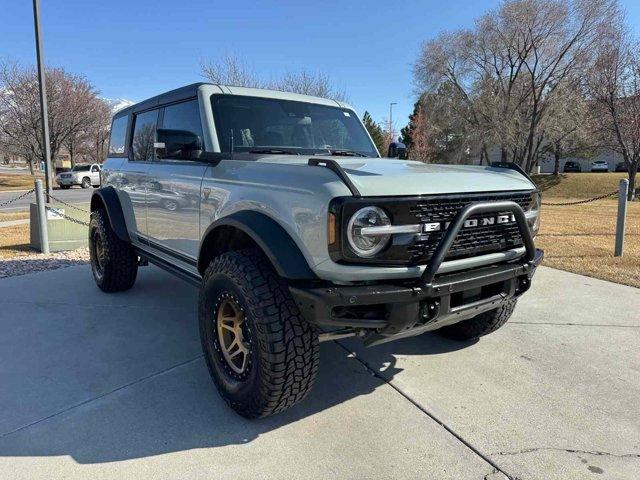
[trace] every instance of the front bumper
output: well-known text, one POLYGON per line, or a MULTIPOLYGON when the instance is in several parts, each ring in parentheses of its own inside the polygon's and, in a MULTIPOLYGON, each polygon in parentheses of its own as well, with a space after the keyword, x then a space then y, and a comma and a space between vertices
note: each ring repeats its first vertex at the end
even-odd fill
POLYGON ((461 211, 452 222, 419 281, 412 281, 354 286, 337 286, 306 288, 290 286, 291 292, 301 312, 309 322, 334 329, 349 329, 365 336, 365 344, 372 345, 418 334, 471 318, 481 313, 498 308, 502 304, 521 295, 529 289, 533 275, 543 258, 543 251, 536 249, 523 211, 518 205, 512 202, 474 203, 461 211), (469 216, 495 210, 500 211, 511 210, 516 218, 526 249, 523 257, 514 261, 448 274, 437 274, 458 232, 469 216))
POLYGON ((74 185, 79 184, 79 182, 74 180, 73 178, 56 178, 56 183, 61 186, 74 185))
POLYGON ((464 272, 437 276, 430 285, 410 284, 389 284, 358 286, 333 286, 326 288, 304 288, 290 287, 292 294, 305 318, 312 323, 327 327, 361 329, 367 336, 365 343, 371 345, 408 336, 416 335, 473 317, 483 312, 497 308, 502 304, 521 295, 529 289, 533 275, 543 258, 543 250, 536 250, 534 259, 530 261, 491 266, 464 272))

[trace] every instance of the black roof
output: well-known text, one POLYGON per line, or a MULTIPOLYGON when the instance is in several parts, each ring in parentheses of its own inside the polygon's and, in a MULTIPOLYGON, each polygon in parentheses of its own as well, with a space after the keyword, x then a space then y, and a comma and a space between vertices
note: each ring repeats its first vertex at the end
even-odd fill
POLYGON ((127 115, 132 112, 137 112, 153 108, 159 105, 188 99, 196 97, 198 88, 203 85, 208 84, 204 82, 198 82, 166 92, 143 101, 125 108, 117 112, 114 116, 117 117, 127 115))

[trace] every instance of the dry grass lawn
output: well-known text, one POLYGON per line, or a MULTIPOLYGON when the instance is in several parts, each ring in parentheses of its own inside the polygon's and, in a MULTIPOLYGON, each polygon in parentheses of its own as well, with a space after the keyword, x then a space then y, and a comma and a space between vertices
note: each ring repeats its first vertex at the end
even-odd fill
POLYGON ((533 178, 538 187, 544 191, 543 198, 552 197, 579 199, 586 199, 612 192, 618 189, 620 180, 628 177, 626 173, 569 173, 557 176, 549 175, 534 175, 533 178))
MULTIPOLYGON (((632 202, 628 204, 624 253, 623 257, 613 257, 617 206, 617 200, 607 200, 573 206, 543 206, 540 232, 536 240, 537 245, 545 251, 544 265, 572 272, 640 288, 640 202, 632 202)), ((566 198, 550 198, 546 195, 543 201, 554 202, 571 201, 566 198)))
POLYGON ((10 212, 6 213, 4 212, 0 212, 0 222, 15 220, 27 219, 30 217, 30 213, 27 211, 23 211, 25 212, 10 212))
MULTIPOLYGON (((28 190, 34 187, 34 183, 35 177, 29 174, 20 174, 16 175, 12 174, 6 174, 0 173, 0 191, 23 190, 28 190)), ((45 178, 42 176, 38 175, 38 177, 45 178)))
POLYGON ((26 255, 33 254, 35 250, 31 250, 29 246, 30 240, 29 225, 27 224, 8 227, 4 227, 0 228, 0 260, 5 259, 14 258, 26 255))

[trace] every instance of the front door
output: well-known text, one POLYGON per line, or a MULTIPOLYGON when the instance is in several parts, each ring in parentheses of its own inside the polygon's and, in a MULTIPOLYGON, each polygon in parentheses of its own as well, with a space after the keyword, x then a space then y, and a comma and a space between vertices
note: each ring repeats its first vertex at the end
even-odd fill
POLYGON ((199 215, 201 182, 208 164, 194 160, 202 149, 203 134, 197 98, 164 107, 158 131, 156 157, 149 163, 148 182, 146 193, 148 238, 151 245, 168 254, 172 254, 187 263, 193 264, 198 257, 199 241, 199 215))

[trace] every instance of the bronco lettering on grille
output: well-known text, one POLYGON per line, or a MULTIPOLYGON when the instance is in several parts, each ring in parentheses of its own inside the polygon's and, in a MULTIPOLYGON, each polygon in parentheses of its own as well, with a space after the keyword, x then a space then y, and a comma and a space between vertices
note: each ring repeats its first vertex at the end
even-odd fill
MULTIPOLYGON (((515 222, 515 216, 512 214, 504 214, 495 216, 467 219, 462 228, 469 228, 481 226, 488 226, 496 224, 505 224, 515 222)), ((426 233, 440 231, 449 227, 451 222, 432 222, 423 224, 423 232, 426 233)))

